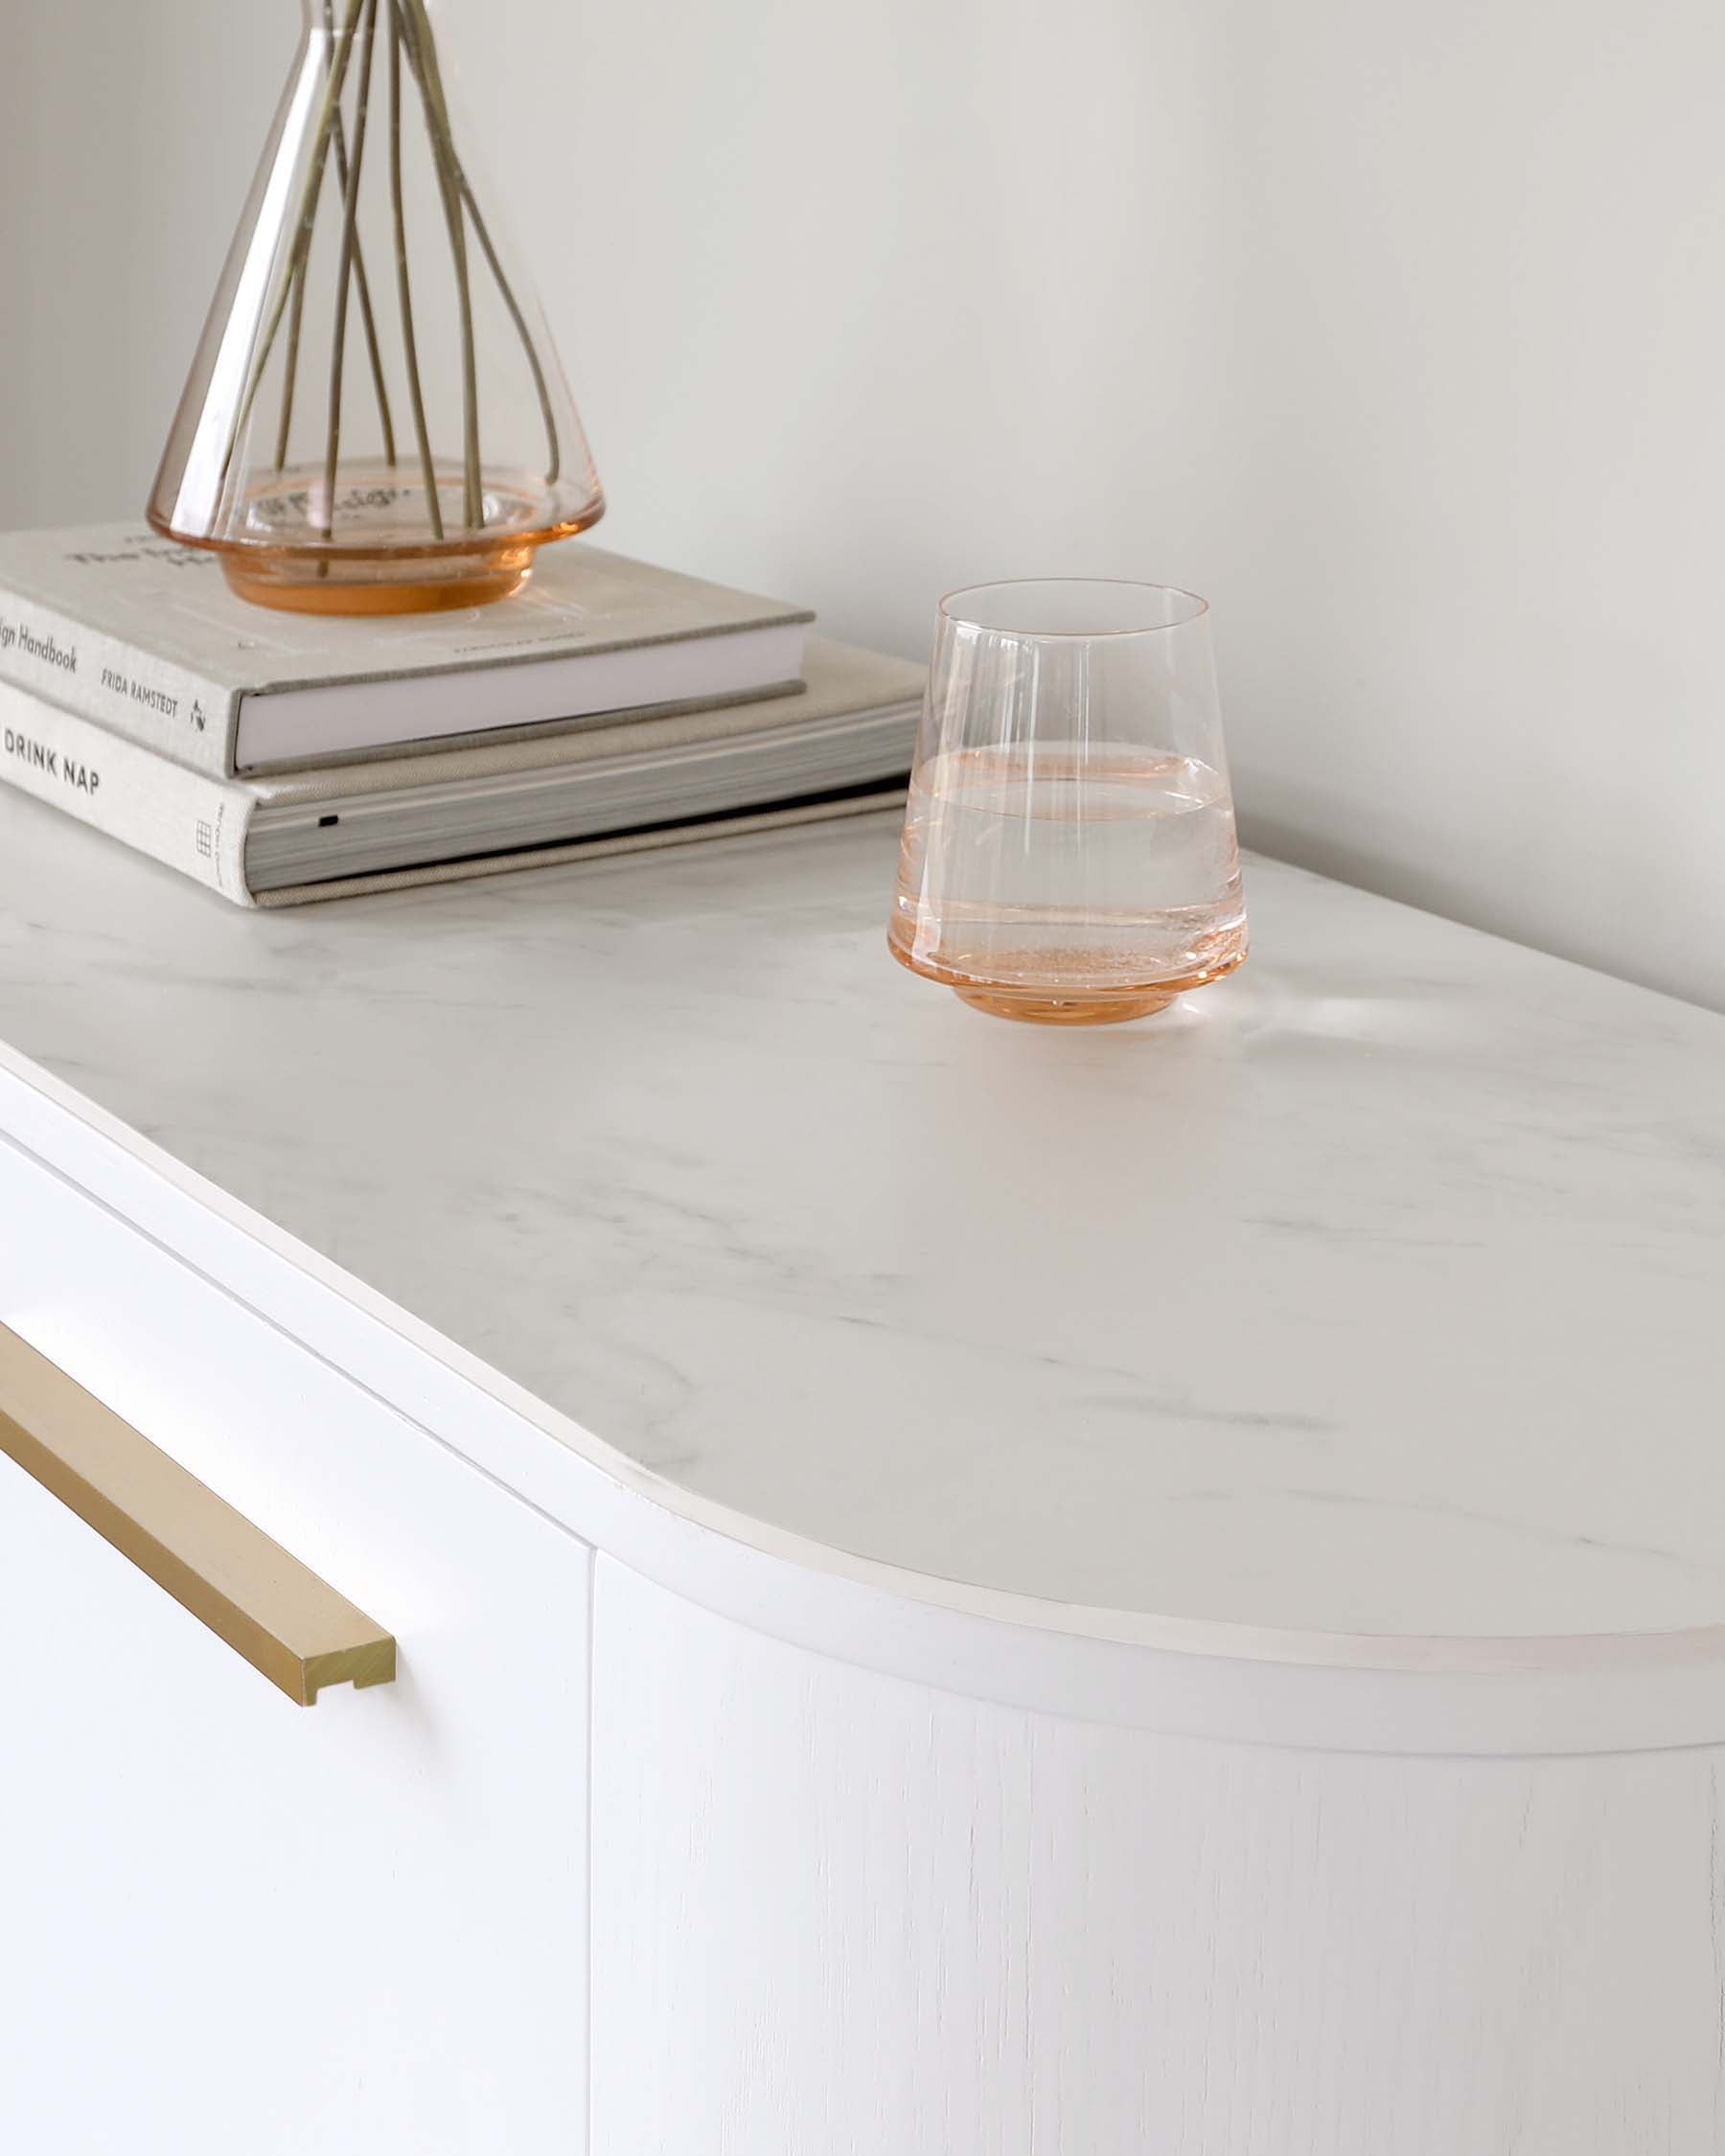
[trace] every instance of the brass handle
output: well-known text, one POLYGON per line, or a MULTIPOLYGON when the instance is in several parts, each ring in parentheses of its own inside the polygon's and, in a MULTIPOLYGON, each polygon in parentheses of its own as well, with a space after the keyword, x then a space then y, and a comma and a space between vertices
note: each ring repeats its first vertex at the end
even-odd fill
POLYGON ((11 1331, 0 1325, 0 1449, 300 1706, 310 1706, 322 1686, 351 1682, 357 1688, 394 1680, 397 1641, 208 1488, 11 1331))

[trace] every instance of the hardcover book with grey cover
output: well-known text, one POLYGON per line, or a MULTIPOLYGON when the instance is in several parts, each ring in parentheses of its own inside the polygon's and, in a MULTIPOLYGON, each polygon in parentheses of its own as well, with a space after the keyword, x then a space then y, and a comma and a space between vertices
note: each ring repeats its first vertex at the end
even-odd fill
POLYGON ((267 611, 234 597, 213 554, 170 543, 132 524, 0 535, 0 676, 159 754, 215 778, 409 752, 429 743, 498 738, 791 692, 800 685, 807 611, 571 541, 545 549, 523 593, 492 606, 445 613, 355 619, 267 611))

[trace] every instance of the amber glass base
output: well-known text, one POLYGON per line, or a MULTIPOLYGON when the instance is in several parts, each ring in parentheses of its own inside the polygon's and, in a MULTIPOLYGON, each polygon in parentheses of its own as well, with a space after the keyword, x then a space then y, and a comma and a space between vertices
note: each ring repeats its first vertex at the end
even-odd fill
POLYGON ((348 616, 415 613, 473 608, 509 597, 525 585, 532 573, 534 547, 514 541, 412 564, 339 563, 252 548, 219 550, 229 587, 247 602, 280 610, 348 616))
POLYGON ((1201 969, 1176 978, 1102 988, 1075 986, 1070 993, 975 978, 937 963, 913 958, 889 931, 887 948, 908 971, 952 988, 961 1001, 991 1016, 1043 1025, 1084 1026, 1123 1022, 1153 1015, 1170 1006, 1182 995, 1228 976, 1243 963, 1247 952, 1242 945, 1201 969))
POLYGON ((1025 1022, 1051 1025, 1091 1025, 1121 1022, 1152 1015, 1173 1003, 1179 991, 1174 989, 1125 997, 1078 996, 1057 997, 1025 994, 1007 990, 956 988, 954 992, 962 1002, 986 1014, 1025 1022))
POLYGON ((444 464, 435 470, 435 502, 413 472, 373 460, 345 465, 329 537, 319 531, 313 512, 325 486, 321 471, 294 466, 255 483, 242 498, 232 534, 217 538, 181 531, 151 508, 150 523, 165 539, 218 553, 231 589, 247 602, 274 609, 332 616, 374 616, 471 608, 510 597, 529 580, 538 548, 573 536, 598 522, 605 506, 596 490, 565 515, 546 484, 505 471, 486 474, 478 520, 463 525, 467 503, 461 468, 444 464))

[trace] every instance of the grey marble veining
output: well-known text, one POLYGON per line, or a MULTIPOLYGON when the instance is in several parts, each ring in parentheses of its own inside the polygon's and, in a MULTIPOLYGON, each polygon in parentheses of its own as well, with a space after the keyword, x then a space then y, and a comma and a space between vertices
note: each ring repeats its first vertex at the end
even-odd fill
POLYGON ((883 932, 896 832, 883 820, 272 915, 244 914, 10 795, 0 797, 0 1037, 239 1198, 641 1462, 694 1491, 842 1548, 941 1576, 1094 1606, 1301 1629, 1429 1635, 1633 1632, 1725 1621, 1725 1021, 1280 866, 1251 868, 1254 959, 1237 978, 1136 1027, 1066 1035, 990 1021, 891 964, 883 932))

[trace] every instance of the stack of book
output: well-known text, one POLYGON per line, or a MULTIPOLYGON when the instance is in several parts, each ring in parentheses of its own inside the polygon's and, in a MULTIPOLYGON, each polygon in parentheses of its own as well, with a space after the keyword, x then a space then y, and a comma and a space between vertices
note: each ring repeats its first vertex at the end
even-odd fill
POLYGON ((530 586, 517 599, 469 612, 355 620, 263 611, 231 596, 214 558, 123 525, 0 537, 0 778, 244 905, 273 906, 773 824, 857 814, 902 798, 923 686, 920 668, 808 635, 810 613, 570 541, 544 552, 530 586))

